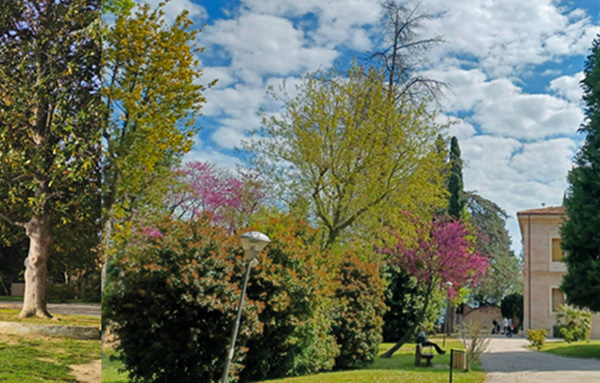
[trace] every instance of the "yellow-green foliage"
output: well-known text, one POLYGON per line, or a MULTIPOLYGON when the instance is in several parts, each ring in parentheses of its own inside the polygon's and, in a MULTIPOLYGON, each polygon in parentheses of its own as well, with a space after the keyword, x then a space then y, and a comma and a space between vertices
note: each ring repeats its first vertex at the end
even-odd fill
POLYGON ((266 138, 249 145, 248 149, 257 154, 256 162, 263 172, 271 177, 282 196, 294 198, 300 195, 310 198, 309 212, 317 218, 320 226, 324 230, 323 247, 332 248, 348 238, 350 231, 370 239, 380 231, 382 226, 399 226, 393 221, 397 211, 409 210, 417 214, 433 214, 434 208, 440 205, 444 191, 441 169, 444 163, 435 149, 435 139, 441 128, 426 111, 424 104, 417 107, 393 100, 389 96, 382 73, 373 69, 365 71, 357 65, 353 65, 348 72, 331 71, 306 76, 297 96, 290 100, 286 98, 286 109, 282 115, 266 119, 260 133, 266 138), (281 167, 282 162, 289 166, 281 167))
POLYGON ((527 329, 527 338, 531 345, 531 346, 537 348, 539 351, 543 346, 546 339, 547 333, 545 329, 527 329))
MULTIPOLYGON (((126 6, 121 13, 114 15, 115 21, 106 33, 102 55, 103 61, 103 82, 102 93, 107 106, 103 120, 103 209, 102 216, 103 224, 111 220, 128 218, 134 210, 140 215, 143 209, 151 209, 161 205, 172 174, 172 167, 177 164, 183 154, 191 149, 195 118, 201 113, 201 105, 206 101, 201 92, 206 88, 198 82, 201 74, 195 54, 202 50, 193 44, 199 30, 193 29, 185 11, 170 25, 166 23, 162 6, 155 9, 140 3, 131 17, 126 6)), ((123 8, 115 6, 110 9, 117 10, 123 8)))

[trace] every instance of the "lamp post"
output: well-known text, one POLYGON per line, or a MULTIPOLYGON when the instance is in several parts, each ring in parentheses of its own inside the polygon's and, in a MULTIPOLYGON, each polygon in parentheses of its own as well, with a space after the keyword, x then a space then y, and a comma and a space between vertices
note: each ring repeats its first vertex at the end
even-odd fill
POLYGON ((235 323, 232 333, 227 359, 223 373, 221 383, 227 383, 230 365, 233 359, 235 344, 239 328, 244 298, 253 261, 257 258, 258 254, 263 250, 270 241, 270 239, 265 234, 254 231, 245 233, 240 236, 240 240, 244 253, 244 260, 246 263, 246 270, 235 323))
POLYGON ((443 347, 445 347, 445 344, 446 334, 449 330, 449 322, 448 324, 450 305, 450 288, 452 287, 453 283, 449 281, 448 280, 445 284, 447 288, 447 296, 446 309, 445 318, 444 322, 445 326, 443 338, 443 347))

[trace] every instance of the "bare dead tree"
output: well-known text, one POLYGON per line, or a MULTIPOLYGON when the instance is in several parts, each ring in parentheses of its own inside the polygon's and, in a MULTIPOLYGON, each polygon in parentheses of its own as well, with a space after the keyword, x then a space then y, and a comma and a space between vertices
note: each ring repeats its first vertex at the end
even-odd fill
POLYGON ((418 73, 418 69, 424 67, 428 61, 427 54, 431 47, 444 41, 440 35, 427 38, 421 38, 422 31, 424 22, 431 18, 431 14, 420 10, 420 1, 411 7, 400 4, 397 0, 382 0, 381 5, 382 12, 380 26, 381 30, 379 46, 383 46, 381 50, 369 53, 368 60, 375 60, 385 70, 388 82, 388 89, 390 96, 397 100, 402 99, 417 103, 425 97, 430 97, 437 101, 445 85, 443 82, 426 77, 418 73))

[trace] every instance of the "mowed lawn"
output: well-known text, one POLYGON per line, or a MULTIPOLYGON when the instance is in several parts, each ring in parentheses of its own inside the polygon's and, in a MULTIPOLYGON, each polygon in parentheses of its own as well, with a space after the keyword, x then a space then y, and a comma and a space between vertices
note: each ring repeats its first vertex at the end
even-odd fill
POLYGON ((34 324, 53 325, 76 326, 87 326, 100 327, 101 323, 101 319, 97 317, 81 315, 72 315, 52 314, 54 319, 50 320, 37 317, 19 318, 20 311, 9 309, 0 309, 0 321, 4 321, 26 323, 34 324))
MULTIPOLYGON (((322 373, 313 375, 265 381, 271 383, 382 383, 401 382, 436 383, 449 382, 449 368, 450 352, 445 355, 435 355, 431 367, 414 367, 414 357, 415 343, 407 343, 390 358, 377 357, 374 363, 364 369, 322 373)), ((103 359, 102 366, 102 383, 128 383, 127 374, 118 372, 121 365, 118 361, 110 361, 108 356, 103 359)), ((453 382, 460 383, 480 383, 484 381, 485 374, 477 364, 471 372, 453 371, 453 382)), ((450 350, 450 348, 463 349, 462 342, 454 339, 446 341, 446 349, 450 350)), ((393 346, 391 342, 380 345, 381 354, 393 346)), ((441 339, 434 340, 441 345, 441 339)))
POLYGON ((78 381, 71 374, 70 365, 86 364, 94 360, 100 359, 100 340, 77 340, 65 338, 10 335, 0 334, 0 382, 7 383, 74 382, 78 381))
POLYGON ((574 342, 570 343, 570 344, 563 341, 559 342, 546 342, 541 350, 541 351, 567 357, 600 359, 600 340, 593 340, 588 343, 584 341, 574 342))

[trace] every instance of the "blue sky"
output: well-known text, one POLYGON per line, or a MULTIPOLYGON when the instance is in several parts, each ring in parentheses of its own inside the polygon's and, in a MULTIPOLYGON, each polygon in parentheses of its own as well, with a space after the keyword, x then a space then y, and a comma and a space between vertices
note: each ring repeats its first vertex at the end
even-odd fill
MULTIPOLYGON (((441 35, 445 41, 430 51, 428 65, 420 69, 430 77, 450 85, 441 102, 443 113, 439 119, 455 121, 448 134, 458 136, 465 164, 464 173, 465 190, 473 190, 497 203, 509 213, 508 226, 517 255, 521 252, 521 239, 516 218, 516 211, 560 204, 566 187, 566 176, 582 138, 577 131, 584 117, 579 84, 584 61, 595 35, 599 33, 600 2, 596 0, 475 0, 463 1, 441 0, 421 0, 420 9, 435 16, 424 26, 422 37, 441 35)), ((353 56, 376 50, 380 10, 377 0, 226 0, 220 1, 172 0, 167 6, 167 17, 171 18, 183 9, 188 9, 195 23, 205 26, 198 42, 207 49, 200 57, 206 82, 218 77, 218 85, 206 92, 207 102, 199 122, 203 128, 187 160, 207 160, 230 168, 240 162, 234 150, 249 130, 259 126, 258 110, 262 107, 275 112, 279 107, 266 94, 266 88, 286 82, 290 90, 303 73, 331 67, 335 62, 345 65, 353 56)))

